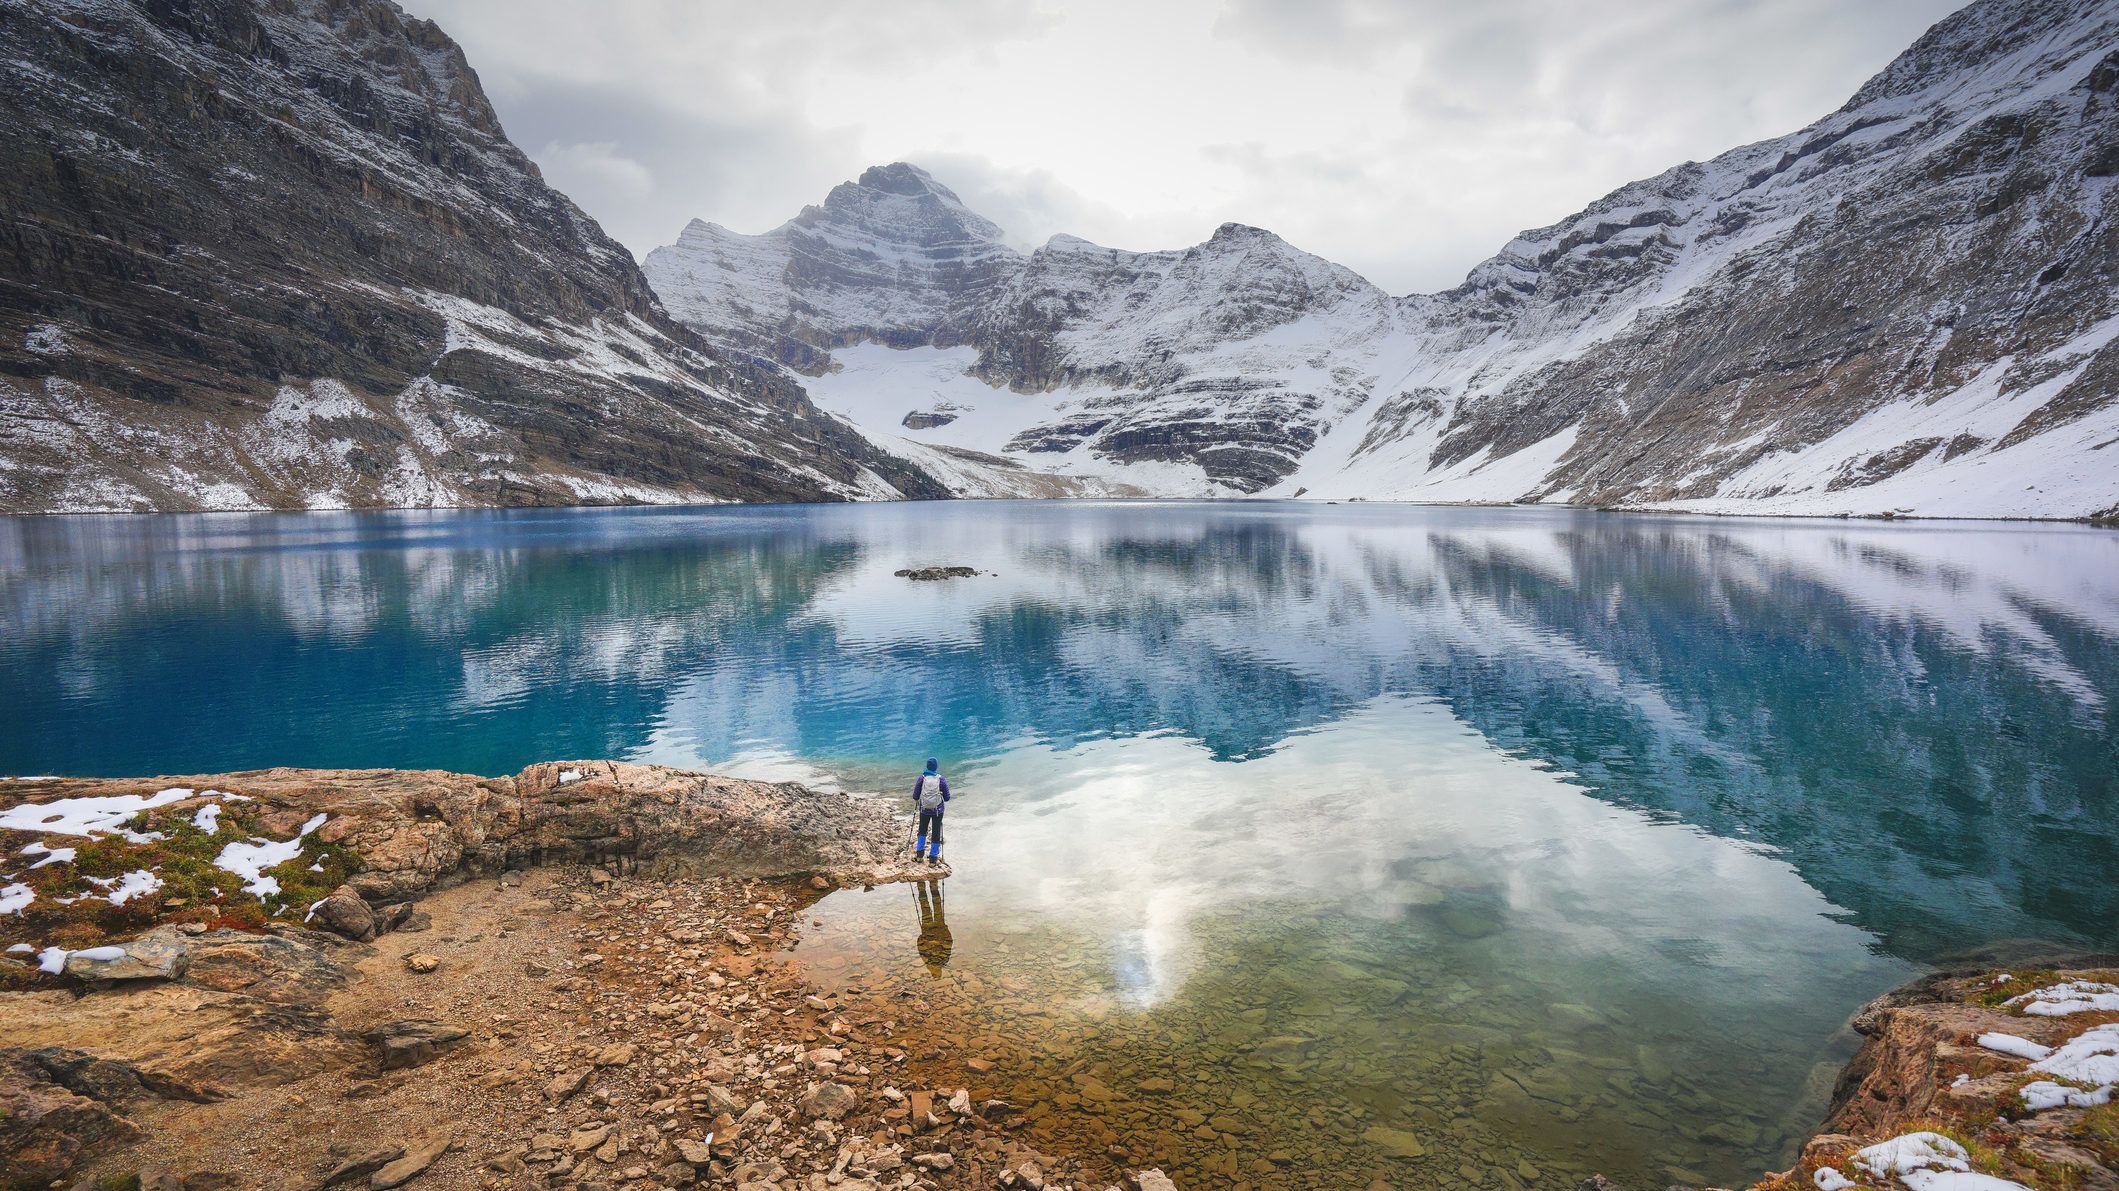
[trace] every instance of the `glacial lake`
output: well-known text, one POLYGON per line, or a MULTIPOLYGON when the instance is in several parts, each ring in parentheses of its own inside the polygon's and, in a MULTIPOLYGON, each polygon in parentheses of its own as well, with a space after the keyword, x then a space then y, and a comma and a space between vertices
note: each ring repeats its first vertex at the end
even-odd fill
POLYGON ((1842 1023, 1863 1000, 1958 952, 2011 938, 2119 950, 2119 533, 2067 525, 1740 520, 1385 505, 966 502, 945 505, 0 519, 0 774, 150 775, 291 765, 433 767, 497 775, 545 759, 613 757, 899 793, 931 754, 952 777, 947 881, 826 896, 790 956, 816 980, 919 1017, 932 1063, 993 1062, 979 1081, 1038 1114, 1037 1136, 1170 1164, 1183 1186, 1565 1188, 1593 1168, 1632 1184, 1744 1181, 1789 1159, 1855 1042, 1842 1023), (915 584, 891 572, 932 563, 973 565, 978 578, 915 584))

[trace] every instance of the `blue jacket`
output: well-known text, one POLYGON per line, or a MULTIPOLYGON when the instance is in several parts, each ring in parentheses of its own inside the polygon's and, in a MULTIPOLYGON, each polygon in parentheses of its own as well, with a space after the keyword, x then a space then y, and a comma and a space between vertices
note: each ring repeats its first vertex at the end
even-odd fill
POLYGON ((928 776, 936 777, 940 783, 940 788, 944 806, 931 813, 940 814, 946 809, 946 803, 952 798, 946 778, 936 772, 931 773, 923 773, 920 778, 915 780, 912 790, 912 796, 917 807, 921 780, 928 776))

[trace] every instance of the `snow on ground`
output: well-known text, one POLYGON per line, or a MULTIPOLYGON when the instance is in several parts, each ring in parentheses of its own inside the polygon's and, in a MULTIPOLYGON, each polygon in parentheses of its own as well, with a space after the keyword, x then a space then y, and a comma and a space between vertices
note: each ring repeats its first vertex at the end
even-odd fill
POLYGON ((156 874, 147 870, 134 870, 116 878, 85 878, 89 881, 108 890, 104 896, 112 905, 122 905, 133 899, 159 890, 163 883, 156 874))
POLYGON ((218 804, 207 804, 196 811, 192 820, 195 827, 208 835, 217 834, 222 807, 218 804))
MULTIPOLYGON (((1880 1180, 1895 1178, 1913 1191, 2029 1191, 2019 1183, 1972 1172, 1965 1148, 1948 1138, 1934 1132, 1918 1132, 1904 1135, 1862 1149, 1853 1156, 1850 1164, 1880 1180)), ((1826 1183, 1820 1178, 1818 1185, 1823 1189, 1826 1183)))
POLYGON ((1982 1047, 2015 1057, 2031 1060, 2043 1059, 2051 1052, 2051 1048, 2018 1036, 2001 1032, 1990 1032, 1979 1035, 1977 1042, 1982 1047))
POLYGON ((263 875, 263 870, 285 863, 299 855, 303 839, 327 820, 327 814, 319 813, 310 818, 295 836, 285 841, 272 841, 259 838, 231 843, 224 847, 213 862, 215 866, 244 878, 246 891, 260 897, 281 892, 276 878, 263 875))
POLYGON ((835 371, 802 381, 815 404, 845 420, 881 448, 928 467, 961 495, 1008 495, 1009 469, 983 465, 942 449, 951 448, 999 457, 1026 469, 1080 482, 1089 489, 1083 495, 1128 494, 1182 497, 1233 496, 1195 464, 1119 463, 1096 457, 1085 445, 1064 453, 1010 452, 1005 446, 1022 431, 1061 420, 1110 399, 1136 400, 1139 395, 1096 385, 1028 395, 994 387, 969 374, 978 352, 968 347, 895 349, 878 344, 866 344, 834 352, 835 371), (945 425, 916 430, 903 426, 905 416, 917 412, 948 412, 956 416, 945 425))
POLYGON ((142 811, 193 797, 195 792, 189 788, 173 787, 148 795, 118 795, 82 797, 37 804, 25 804, 0 811, 0 828, 31 832, 83 836, 119 832, 125 822, 142 811))
POLYGON ((2036 1016, 2063 1016, 2078 1012, 2095 1011, 2119 1011, 2119 984, 2087 981, 2071 981, 2038 989, 2011 999, 2004 1004, 2020 1007, 2023 1014, 2036 1016))
POLYGON ((19 914, 34 901, 35 893, 29 886, 19 883, 12 883, 0 888, 0 913, 19 914))
POLYGON ((2081 1094, 2090 1098, 2071 1098, 2070 1102, 2080 1105, 2104 1103, 2110 1100, 2114 1086, 2119 1084, 2119 1022, 2094 1027, 2053 1049, 2050 1053, 2031 1064, 2028 1070, 2091 1086, 2081 1094))
MULTIPOLYGON (((2064 1106, 2087 1107, 2111 1102, 2115 1085, 2119 1085, 2119 1023, 2095 1026, 2053 1048, 2004 1032, 1983 1033, 1976 1040, 1981 1047, 2032 1061, 2026 1070, 2056 1078, 2036 1081, 2019 1090, 2026 1108, 2033 1112, 2064 1106)), ((2096 1003, 2099 998, 2119 993, 2115 986, 2093 982, 2070 982, 2043 988, 2011 1000, 2008 1004, 2022 1004, 2027 1015, 2058 1016, 2084 1009, 2105 1007, 2096 1003), (2040 1006, 2061 1006, 2042 1010, 2040 1006)))
POLYGON ((32 870, 56 863, 71 863, 78 851, 74 848, 54 848, 41 842, 34 841, 21 848, 20 853, 26 855, 42 855, 43 859, 38 860, 30 866, 32 870))
POLYGON ((2039 384, 2004 394, 2000 384, 2018 363, 2006 356, 1958 389, 1940 396, 1912 394, 1877 408, 1826 439, 1801 448, 1774 452, 1721 482, 1716 496, 1649 506, 1669 510, 1743 514, 1813 515, 1911 513, 1929 517, 2073 517, 2119 505, 2119 460, 2108 454, 2119 440, 2119 406, 2110 406, 1998 450, 1986 445, 1949 459, 1943 442, 1964 435, 1996 443, 2076 380, 2092 362, 2089 353, 2119 333, 2119 318, 2100 324, 2094 332, 2044 355, 2038 363, 2063 368, 2039 384), (1873 483, 1829 491, 1828 483, 1869 459, 1920 439, 1938 440, 1928 453, 1896 473, 1873 483))
POLYGON ((118 946, 103 946, 72 951, 55 946, 49 946, 39 953, 39 970, 56 976, 62 972, 68 959, 74 955, 89 960, 103 962, 119 959, 125 954, 124 949, 118 946))

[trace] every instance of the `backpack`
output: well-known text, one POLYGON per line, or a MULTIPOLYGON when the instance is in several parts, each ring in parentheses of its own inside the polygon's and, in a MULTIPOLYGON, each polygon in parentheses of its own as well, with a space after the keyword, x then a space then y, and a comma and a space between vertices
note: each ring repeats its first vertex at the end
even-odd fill
POLYGON ((942 780, 939 774, 929 773, 922 775, 919 781, 915 798, 917 808, 922 812, 931 813, 940 811, 944 804, 942 789, 942 780))

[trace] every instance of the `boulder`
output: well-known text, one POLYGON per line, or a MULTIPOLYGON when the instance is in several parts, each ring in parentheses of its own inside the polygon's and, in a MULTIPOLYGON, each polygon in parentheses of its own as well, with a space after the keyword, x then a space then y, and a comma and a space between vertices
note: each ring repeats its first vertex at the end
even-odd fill
POLYGON ((137 980, 176 979, 184 974, 188 952, 187 941, 178 932, 164 928, 124 943, 75 951, 66 958, 64 970, 67 975, 90 982, 112 982, 137 980))
POLYGON ((315 906, 310 917, 313 922, 339 935, 362 942, 373 940, 378 933, 378 923, 375 913, 364 898, 349 885, 342 884, 315 906))
POLYGON ((447 1049, 463 1041, 468 1035, 466 1031, 425 1020, 406 1019, 384 1023, 368 1031, 364 1036, 375 1049, 381 1069, 386 1071, 420 1066, 437 1058, 447 1049))

